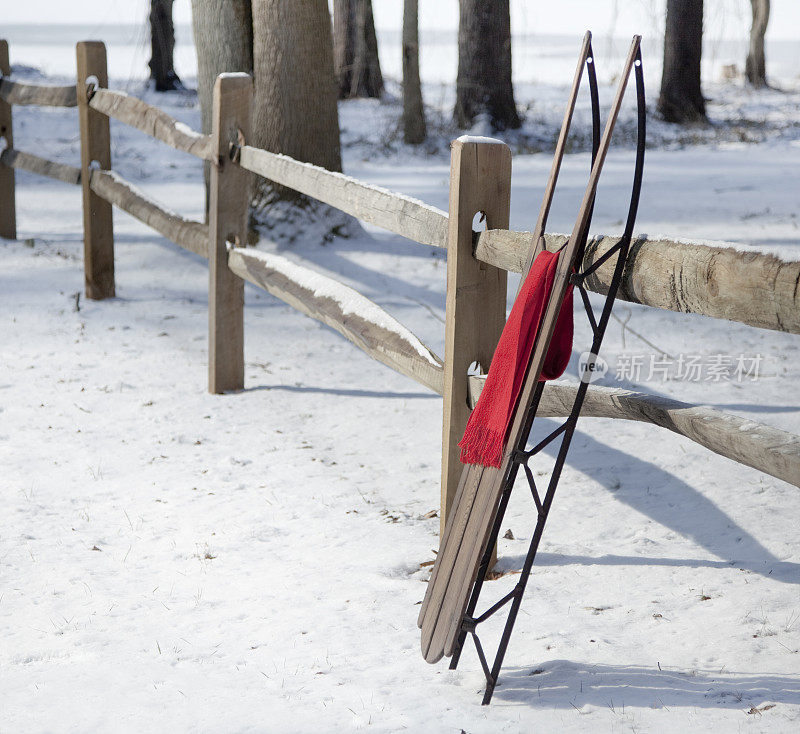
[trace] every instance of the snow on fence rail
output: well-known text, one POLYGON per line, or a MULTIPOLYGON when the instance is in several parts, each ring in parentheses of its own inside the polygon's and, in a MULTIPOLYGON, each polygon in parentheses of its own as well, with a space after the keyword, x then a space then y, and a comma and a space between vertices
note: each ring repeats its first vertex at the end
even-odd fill
POLYGON ((333 279, 305 268, 277 255, 234 247, 229 253, 228 267, 241 278, 265 290, 305 314, 333 328, 373 358, 440 394, 443 390, 443 362, 417 337, 376 304, 353 289, 333 279))
MULTIPOLYGON (((213 135, 201 135, 140 100, 107 89, 105 46, 98 42, 78 43, 78 85, 64 88, 24 86, 9 80, 7 43, 0 40, 0 127, 7 146, 0 156, 0 236, 15 237, 13 168, 22 169, 84 187, 84 247, 87 297, 102 298, 114 295, 112 203, 179 245, 209 260, 209 389, 214 393, 243 387, 243 280, 247 280, 337 331, 374 358, 444 396, 442 495, 442 524, 460 473, 457 443, 485 378, 466 375, 472 361, 487 367, 506 316, 506 273, 521 272, 532 235, 508 230, 511 155, 507 146, 464 138, 454 142, 452 150, 449 213, 412 198, 319 167, 246 145, 250 130, 251 80, 245 75, 222 75, 215 85, 213 135), (277 256, 238 247, 245 240, 248 194, 246 170, 417 242, 448 250, 447 307, 444 361, 380 307, 346 285, 277 256), (112 116, 176 148, 211 162, 209 225, 187 220, 157 204, 111 170, 108 117, 112 116), (81 169, 13 149, 11 104, 79 106, 81 141, 81 169), (472 231, 473 216, 484 212, 489 229, 478 234, 472 231)), ((619 298, 650 306, 731 320, 762 328, 800 334, 800 262, 784 262, 771 256, 686 241, 639 236, 630 250, 619 298)), ((720 454, 800 487, 800 437, 764 425, 709 409, 643 393, 593 386, 588 390, 582 416, 644 421, 676 432, 720 454)), ((557 381, 546 385, 539 410, 542 416, 563 417, 569 413, 577 387, 557 381)), ((587 245, 583 267, 596 263, 619 240, 597 235, 587 245)), ((587 279, 587 289, 605 294, 611 278, 611 266, 605 263, 587 279)), ((546 234, 546 247, 552 251, 564 243, 566 235, 546 234)))

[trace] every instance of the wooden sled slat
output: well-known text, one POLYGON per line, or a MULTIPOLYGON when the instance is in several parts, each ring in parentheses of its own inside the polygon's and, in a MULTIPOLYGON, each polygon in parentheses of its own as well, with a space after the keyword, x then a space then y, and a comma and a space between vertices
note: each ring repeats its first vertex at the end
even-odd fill
POLYGON ((438 621, 447 602, 449 586, 453 578, 453 570, 464 555, 461 545, 469 535, 469 522, 476 515, 473 511, 482 472, 471 473, 464 471, 461 476, 455 499, 443 538, 429 584, 430 594, 426 593, 418 622, 422 630, 422 647, 423 657, 429 662, 437 662, 442 656, 445 650, 440 640, 434 641, 438 621))

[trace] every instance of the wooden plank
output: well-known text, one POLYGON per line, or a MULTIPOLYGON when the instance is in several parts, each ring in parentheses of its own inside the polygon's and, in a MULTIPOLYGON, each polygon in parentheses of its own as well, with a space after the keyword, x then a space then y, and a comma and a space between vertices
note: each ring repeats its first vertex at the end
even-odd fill
MULTIPOLYGON (((800 334, 800 261, 784 261, 771 255, 688 241, 640 236, 632 243, 617 299, 654 307, 735 321, 756 327, 800 334)), ((530 240, 530 233, 504 230, 490 230, 476 235, 476 259, 513 272, 521 272, 530 240)), ((588 267, 620 241, 618 237, 598 235, 588 242, 582 268, 588 267)), ((603 294, 607 293, 613 272, 614 259, 610 258, 586 280, 586 289, 603 294)), ((546 249, 555 251, 566 242, 566 235, 548 233, 545 237, 546 249)))
POLYGON ((243 73, 228 73, 219 76, 214 84, 212 123, 213 161, 210 167, 209 216, 209 391, 214 394, 243 389, 244 383, 243 323, 244 282, 228 268, 228 242, 234 247, 246 245, 247 221, 250 198, 248 174, 231 159, 231 146, 249 138, 251 130, 251 107, 253 88, 251 76, 243 73))
POLYGON ((282 300, 297 310, 333 328, 373 358, 438 393, 442 392, 443 373, 441 360, 415 336, 379 306, 348 286, 277 255, 255 250, 235 248, 228 254, 228 265, 232 272, 282 300))
POLYGON ((87 41, 78 43, 76 48, 78 101, 81 144, 81 169, 84 237, 84 268, 86 297, 92 299, 103 299, 115 296, 113 224, 111 204, 96 194, 90 187, 90 173, 92 169, 109 170, 111 166, 109 121, 107 117, 91 109, 88 104, 87 85, 91 77, 96 77, 98 87, 107 87, 108 80, 107 73, 106 50, 103 42, 87 41))
MULTIPOLYGON (((15 176, 13 169, 4 161, 0 161, 6 165, 0 165, 0 237, 11 239, 16 239, 15 176)), ((6 149, 13 149, 13 129, 11 104, 3 98, 0 98, 0 136, 6 149)), ((0 39, 0 76, 5 77, 10 74, 10 65, 7 40, 0 39)), ((4 78, 0 83, 0 88, 7 82, 4 78)))
POLYGON ((383 188, 366 184, 351 177, 281 155, 244 145, 240 152, 239 165, 263 177, 335 207, 361 220, 388 230, 419 243, 442 248, 447 247, 447 213, 413 198, 392 192, 383 188))
POLYGON ((14 169, 20 169, 67 183, 80 186, 81 168, 52 161, 23 151, 7 148, 0 155, 0 163, 14 169))
POLYGON ((471 539, 470 531, 478 512, 477 508, 483 501, 478 497, 482 478, 493 469, 477 466, 475 471, 463 472, 460 477, 458 486, 451 509, 452 515, 443 533, 434 569, 422 607, 418 623, 421 628, 421 649, 424 659, 431 664, 442 658, 444 645, 442 640, 438 639, 446 628, 445 619, 448 597, 453 591, 453 585, 458 581, 456 573, 450 571, 458 567, 461 559, 465 554, 465 546, 471 539))
MULTIPOLYGON (((596 417, 641 421, 670 430, 718 454, 800 487, 800 437, 770 426, 709 408, 644 393, 593 385, 588 389, 581 411, 581 418, 596 417)), ((541 417, 566 417, 571 409, 577 390, 577 385, 557 381, 546 383, 537 414, 541 417)), ((474 376, 470 378, 470 404, 475 405, 486 378, 474 376)))
POLYGON ((495 487, 502 485, 501 469, 471 465, 465 472, 468 478, 478 477, 474 506, 462 544, 462 548, 457 557, 449 583, 449 588, 442 605, 441 615, 444 622, 437 624, 431 643, 431 653, 441 649, 444 655, 451 656, 458 638, 471 591, 478 574, 478 566, 487 546, 498 508, 498 495, 495 487))
POLYGON ((473 256, 472 239, 472 224, 475 213, 484 212, 488 227, 508 227, 510 199, 511 153, 507 146, 499 142, 478 142, 465 137, 453 142, 451 156, 447 273, 441 497, 440 528, 443 534, 447 514, 456 492, 463 466, 460 461, 458 443, 463 435, 470 412, 467 403, 467 372, 471 363, 478 362, 487 371, 506 318, 506 294, 507 276, 504 270, 478 262, 473 256))
POLYGON ((185 219, 179 215, 163 208, 113 171, 91 170, 90 187, 94 193, 128 213, 180 246, 206 258, 208 257, 208 244, 209 230, 207 226, 199 222, 185 219))
MULTIPOLYGON (((3 79, 0 83, 0 98, 9 104, 23 106, 77 107, 76 85, 62 86, 39 85, 16 82, 9 79, 3 79)), ((9 76, 5 72, 2 76, 9 76)))
POLYGON ((90 98, 89 105, 92 109, 122 122, 177 149, 208 161, 213 160, 213 148, 211 136, 198 133, 161 110, 139 99, 129 96, 122 92, 105 89, 97 89, 90 98))
MULTIPOLYGON (((468 485, 467 475, 462 473, 452 507, 469 507, 471 512, 471 501, 465 498, 465 494, 474 493, 477 484, 468 485)), ((450 534, 454 532, 463 533, 463 525, 467 520, 469 512, 463 518, 457 517, 452 522, 448 522, 440 539, 440 549, 446 549, 450 547, 449 538, 450 534)), ((418 618, 418 626, 422 627, 431 607, 432 598, 438 595, 434 594, 426 594, 422 601, 418 618)), ((439 587, 438 579, 444 564, 438 563, 433 566, 428 584, 430 588, 439 587)), ((424 658, 427 653, 428 640, 423 636, 421 644, 424 658)), ((436 606, 440 607, 441 598, 436 598, 436 606)))

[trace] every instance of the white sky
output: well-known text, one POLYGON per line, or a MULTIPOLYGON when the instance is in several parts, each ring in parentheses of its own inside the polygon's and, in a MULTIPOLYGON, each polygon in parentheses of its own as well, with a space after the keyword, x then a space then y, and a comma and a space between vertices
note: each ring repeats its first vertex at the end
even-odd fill
MULTIPOLYGON (((518 33, 541 33, 580 34, 588 28, 600 36, 611 30, 616 34, 627 35, 636 32, 661 35, 665 0, 512 0, 512 29, 518 33)), ((74 23, 100 28, 104 25, 139 22, 146 18, 150 0, 25 0, 21 2, 3 1, 3 21, 9 23, 74 23)), ((749 0, 705 0, 707 36, 714 38, 740 38, 746 35, 749 24, 749 0)), ((796 0, 773 0, 768 38, 781 39, 800 39, 800 3, 796 0)), ((451 29, 457 26, 458 0, 419 0, 421 28, 451 29)), ((400 28, 403 0, 373 0, 376 23, 381 29, 400 28)), ((175 21, 181 23, 190 23, 190 0, 175 0, 175 21)))

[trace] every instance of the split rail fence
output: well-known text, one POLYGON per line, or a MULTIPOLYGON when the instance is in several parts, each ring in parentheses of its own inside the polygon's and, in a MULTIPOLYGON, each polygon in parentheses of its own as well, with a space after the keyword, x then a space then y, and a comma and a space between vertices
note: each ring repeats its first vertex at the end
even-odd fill
MULTIPOLYGON (((506 318, 506 273, 522 271, 532 235, 509 230, 511 154, 506 144, 464 137, 452 143, 449 212, 334 172, 250 146, 252 82, 246 74, 221 75, 214 86, 212 134, 199 134, 144 101, 108 89, 105 46, 99 41, 77 44, 77 84, 57 87, 18 83, 11 79, 7 43, 0 40, 0 134, 6 141, 0 157, 0 237, 16 238, 14 169, 21 169, 83 187, 85 295, 96 300, 115 296, 112 205, 117 206, 180 246, 209 260, 209 389, 213 394, 244 388, 244 284, 245 280, 331 327, 375 359, 444 396, 440 519, 443 526, 460 474, 457 444, 485 378, 467 374, 473 361, 487 368, 506 318), (245 248, 250 174, 256 174, 423 245, 447 250, 446 320, 443 360, 382 309, 345 285, 274 255, 245 248), (109 117, 211 164, 208 224, 188 220, 157 205, 111 169, 109 117), (12 105, 78 107, 81 145, 81 168, 47 160, 13 147, 12 105), (481 211, 487 219, 487 231, 472 232, 473 217, 481 211)), ((652 307, 699 314, 800 335, 800 261, 785 262, 770 256, 678 240, 637 238, 630 249, 618 298, 652 307)), ((641 421, 678 433, 714 452, 800 487, 800 436, 719 411, 645 393, 591 385, 581 415, 641 421)), ((551 381, 545 387, 538 415, 564 418, 569 412, 578 386, 551 381)), ((587 245, 582 268, 598 262, 618 241, 616 237, 594 236, 587 245)), ((587 289, 605 295, 614 269, 607 263, 600 265, 586 282, 587 289)), ((546 249, 555 250, 566 240, 564 235, 546 234, 546 249)))

